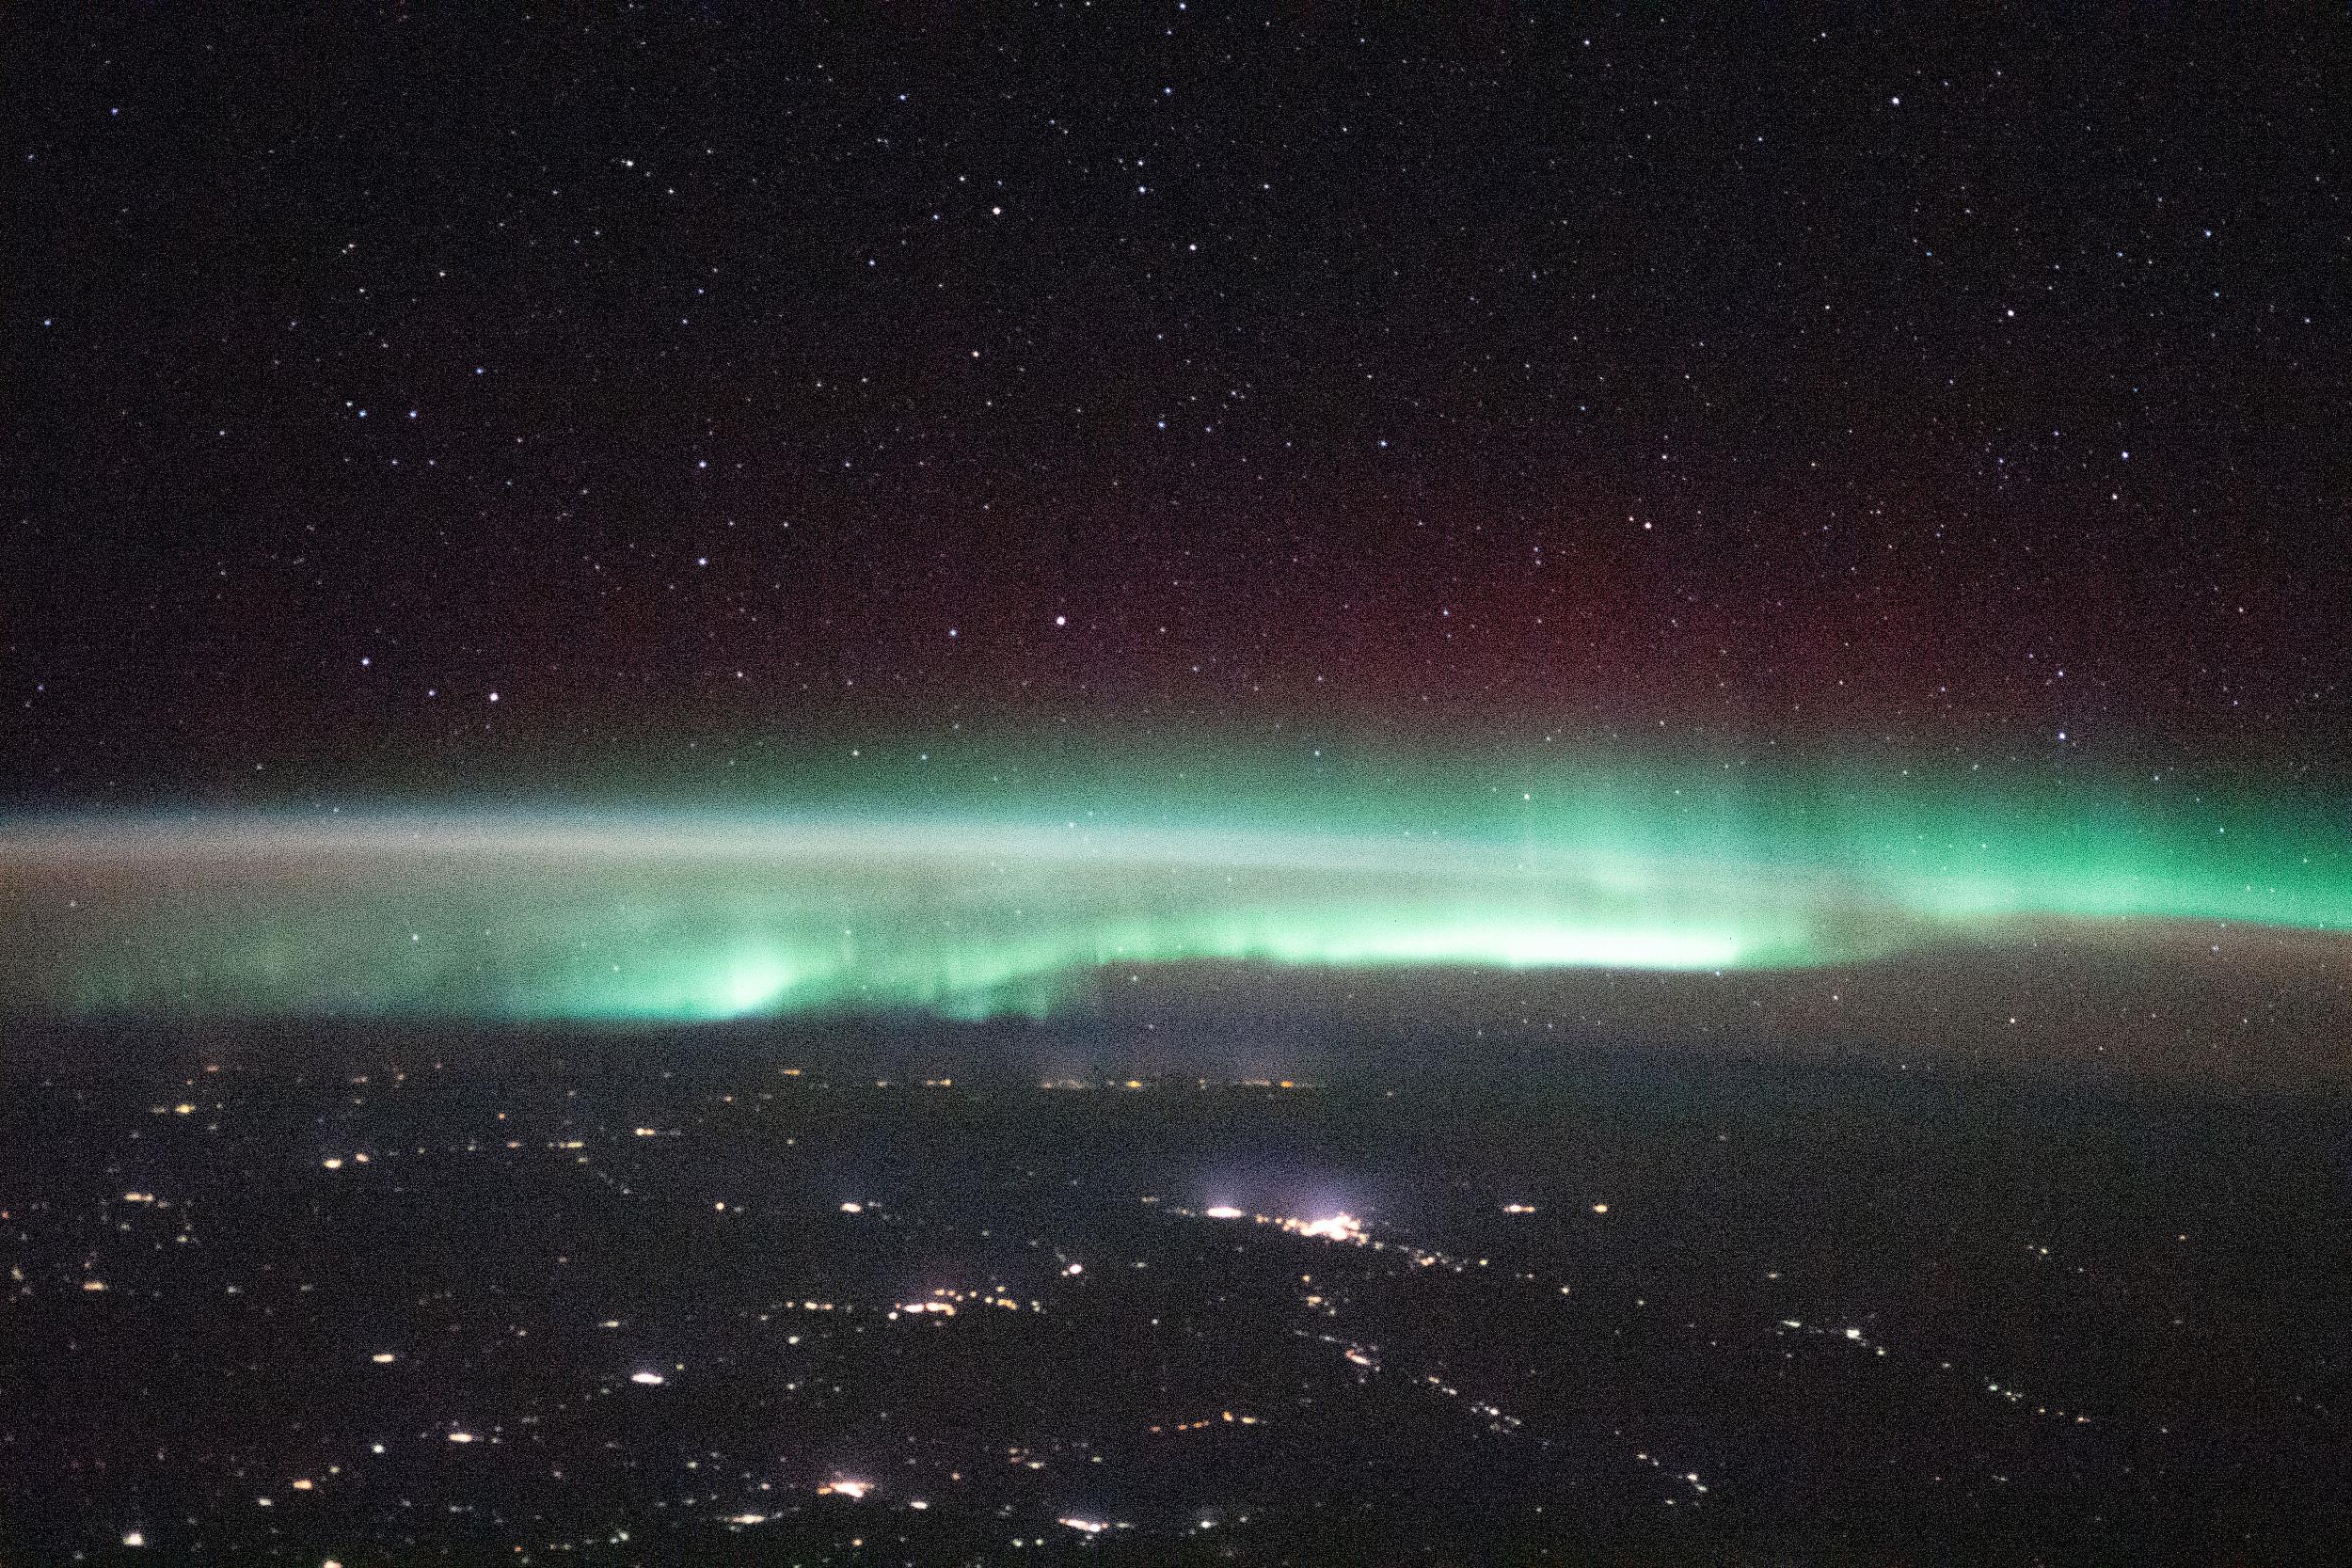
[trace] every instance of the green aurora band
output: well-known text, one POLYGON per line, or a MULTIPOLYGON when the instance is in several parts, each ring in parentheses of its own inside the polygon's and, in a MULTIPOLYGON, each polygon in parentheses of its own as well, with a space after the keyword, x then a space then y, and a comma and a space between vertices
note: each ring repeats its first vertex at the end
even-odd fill
POLYGON ((1569 762, 1551 755, 1539 768, 1444 763, 1333 768, 1253 763, 1184 769, 1151 760, 1031 771, 1005 768, 888 789, 817 778, 796 801, 756 809, 470 809, 45 816, 0 826, 0 1010, 79 1017, 401 1017, 493 1021, 679 1021, 829 1010, 916 1009, 957 1018, 1053 1014, 1150 965, 1206 961, 1272 966, 1723 971, 1851 964, 1943 943, 2010 942, 2059 923, 2127 941, 2169 922, 2223 922, 2326 932, 2352 930, 2352 843, 2335 801, 2206 786, 2049 776, 2031 785, 1879 768, 1569 762))

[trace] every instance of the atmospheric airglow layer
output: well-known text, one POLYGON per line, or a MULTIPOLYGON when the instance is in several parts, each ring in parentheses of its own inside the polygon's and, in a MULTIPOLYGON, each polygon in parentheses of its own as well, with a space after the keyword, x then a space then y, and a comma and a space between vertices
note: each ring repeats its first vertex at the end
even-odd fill
POLYGON ((2022 788, 1784 770, 1767 781, 1720 768, 1641 766, 1481 777, 1471 768, 1271 788, 1255 773, 1162 791, 1089 780, 1089 803, 875 797, 750 812, 468 810, 51 817, 0 827, 0 1008, 75 1016, 306 1016, 684 1021, 858 1009, 913 1009, 959 1018, 1051 1014, 1164 964, 1209 962, 1287 969, 1736 971, 1856 963, 1940 942, 2009 941, 2060 922, 2125 937, 2156 922, 2226 922, 2320 931, 2352 930, 2352 852, 2333 804, 2148 785, 2022 788))

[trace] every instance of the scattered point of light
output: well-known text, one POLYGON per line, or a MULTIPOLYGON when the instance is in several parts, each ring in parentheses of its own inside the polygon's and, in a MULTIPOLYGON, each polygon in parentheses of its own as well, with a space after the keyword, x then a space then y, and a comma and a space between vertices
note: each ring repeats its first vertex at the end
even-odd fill
POLYGON ((332 1171, 341 1169, 345 1162, 340 1157, 330 1157, 324 1158, 321 1162, 323 1168, 332 1171))
POLYGON ((845 1497, 852 1500, 862 1500, 872 1490, 872 1482, 861 1480, 835 1480, 820 1485, 816 1489, 819 1496, 835 1495, 845 1497))
POLYGON ((1244 1217, 1244 1211, 1234 1206, 1222 1204, 1209 1207, 1203 1211, 1204 1217, 1220 1220, 1227 1220, 1244 1217))
POLYGON ((844 1201, 839 1205, 840 1212, 854 1214, 863 1213, 865 1206, 863 1203, 855 1201, 844 1201))
POLYGON ((469 1432, 459 1431, 454 1431, 447 1433, 447 1441, 453 1444, 470 1444, 477 1440, 474 1434, 469 1432))
POLYGON ((126 1547, 137 1548, 146 1546, 146 1541, 143 1532, 137 1529, 133 1529, 125 1532, 121 1538, 121 1544, 126 1547))
POLYGON ((387 1351, 374 1353, 371 1356, 371 1361, 377 1365, 387 1365, 394 1363, 397 1358, 396 1353, 387 1351))
POLYGON ((1306 1221, 1285 1221, 1285 1228, 1294 1228, 1298 1235, 1334 1241, 1360 1242, 1365 1239, 1362 1225, 1354 1217, 1343 1212, 1330 1216, 1306 1221))
POLYGON ((1597 1214, 1606 1214, 1609 1211, 1609 1204, 1605 1202, 1597 1202, 1591 1205, 1592 1212, 1597 1214))
POLYGON ((655 1386, 663 1385, 666 1380, 662 1374, 648 1370, 641 1370, 631 1374, 630 1382, 639 1386, 655 1386))

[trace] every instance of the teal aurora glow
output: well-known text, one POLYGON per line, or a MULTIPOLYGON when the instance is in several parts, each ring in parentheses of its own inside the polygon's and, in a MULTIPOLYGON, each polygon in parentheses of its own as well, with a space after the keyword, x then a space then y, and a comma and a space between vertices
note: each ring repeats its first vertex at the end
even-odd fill
POLYGON ((2031 788, 1825 768, 1771 774, 1701 766, 1562 764, 1536 770, 1442 767, 1283 780, 1271 770, 1100 769, 1055 788, 829 791, 771 810, 474 809, 49 816, 0 828, 0 1007, 70 1015, 443 1017, 494 1020, 694 1020, 827 1009, 915 1008, 955 1017, 1050 1013, 1117 972, 1200 959, 1271 966, 1600 967, 1702 972, 1848 964, 1947 942, 1999 942, 2057 920, 2125 934, 2157 922, 2230 922, 2327 931, 2352 929, 2352 856, 2335 807, 2223 790, 2079 782, 2031 788))

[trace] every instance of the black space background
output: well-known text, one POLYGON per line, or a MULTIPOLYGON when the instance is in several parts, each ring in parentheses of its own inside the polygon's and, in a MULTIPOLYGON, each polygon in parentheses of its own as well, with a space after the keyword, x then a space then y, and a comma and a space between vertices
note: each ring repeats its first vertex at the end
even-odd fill
POLYGON ((1728 752, 1855 738, 1925 757, 2168 753, 2276 772, 2344 762, 2351 586, 2344 18, 2247 11, 2205 25, 2131 7, 1976 26, 1534 10, 1142 7, 314 8, 294 16, 208 7, 11 11, 7 29, 0 743, 13 796, 56 802, 326 792, 395 772, 455 789, 493 772, 718 768, 753 750, 888 736, 932 745, 1064 727, 1100 738, 1370 732, 1408 739, 1692 736, 1728 752))

